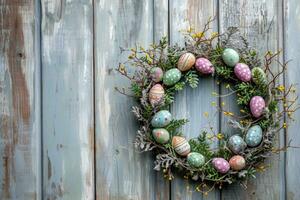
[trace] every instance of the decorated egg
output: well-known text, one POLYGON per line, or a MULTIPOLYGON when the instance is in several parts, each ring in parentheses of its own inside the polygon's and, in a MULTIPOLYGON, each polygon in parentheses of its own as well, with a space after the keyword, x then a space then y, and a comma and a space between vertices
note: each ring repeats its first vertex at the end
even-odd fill
POLYGON ((265 100, 260 96, 255 96, 251 98, 250 103, 250 110, 252 114, 255 118, 259 118, 263 114, 265 107, 265 100))
POLYGON ((246 162, 244 158, 243 157, 239 155, 234 155, 236 156, 231 157, 229 161, 229 164, 232 169, 237 171, 241 170, 246 166, 246 162))
POLYGON ((235 50, 230 48, 226 48, 223 52, 222 57, 223 60, 226 65, 233 67, 239 62, 239 55, 235 50))
POLYGON ((164 144, 168 142, 170 138, 170 134, 169 133, 166 129, 162 128, 157 128, 152 130, 152 134, 156 142, 160 144, 164 144))
POLYGON ((149 100, 152 106, 159 105, 163 100, 163 99, 165 92, 163 87, 160 84, 156 84, 150 89, 149 94, 149 100))
POLYGON ((243 139, 243 138, 238 135, 234 135, 230 137, 228 141, 228 146, 231 151, 237 154, 241 153, 242 152, 243 152, 247 145, 243 139))
POLYGON ((239 64, 236 64, 234 68, 234 72, 238 79, 244 82, 249 82, 251 79, 251 71, 247 64, 241 63, 237 63, 239 64))
POLYGON ((254 67, 251 71, 252 77, 253 82, 258 85, 263 85, 267 84, 267 78, 265 73, 264 70, 258 67, 254 67))
POLYGON ((163 78, 163 70, 161 68, 157 67, 154 67, 150 69, 150 75, 151 79, 155 82, 160 82, 163 78))
POLYGON ((255 125, 250 128, 249 129, 246 134, 245 139, 246 142, 248 146, 252 147, 256 147, 257 146, 261 143, 263 136, 262 129, 259 125, 255 125))
POLYGON ((190 152, 190 146, 188 142, 185 138, 178 136, 174 136, 172 140, 172 146, 176 152, 178 154, 182 156, 185 156, 189 154, 190 152))
POLYGON ((183 53, 185 54, 181 55, 179 59, 177 64, 177 68, 181 71, 186 71, 192 68, 195 63, 196 58, 195 57, 192 53, 183 53))
POLYGON ((219 172, 223 174, 227 173, 229 171, 230 167, 229 163, 223 158, 213 158, 212 160, 212 164, 215 169, 219 172))
POLYGON ((172 68, 174 69, 171 69, 165 72, 164 76, 163 77, 163 83, 168 86, 169 86, 173 85, 179 81, 181 77, 181 72, 176 68, 172 68))
POLYGON ((162 110, 158 112, 153 116, 153 117, 151 121, 151 125, 156 128, 159 128, 167 126, 171 121, 172 120, 172 116, 170 112, 167 110, 162 110))
POLYGON ((203 74, 210 74, 214 73, 214 69, 215 70, 212 64, 208 59, 204 58, 199 58, 196 60, 195 67, 196 69, 203 74))
POLYGON ((205 164, 205 157, 201 154, 196 152, 192 152, 190 153, 189 153, 187 157, 187 161, 189 165, 196 168, 200 167, 205 164))

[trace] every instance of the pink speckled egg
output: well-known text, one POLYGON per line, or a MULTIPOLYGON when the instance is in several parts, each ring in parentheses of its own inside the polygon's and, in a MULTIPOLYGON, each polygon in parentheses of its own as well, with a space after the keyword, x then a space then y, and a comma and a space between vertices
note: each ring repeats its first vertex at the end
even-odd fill
POLYGON ((238 171, 243 169, 246 165, 246 161, 245 160, 242 156, 238 155, 234 155, 236 156, 231 157, 229 161, 230 167, 234 170, 238 171))
POLYGON ((229 171, 230 167, 229 163, 223 158, 213 158, 212 161, 213 167, 219 172, 223 174, 227 173, 229 171))
POLYGON ((265 108, 265 100, 260 96, 255 96, 251 98, 250 103, 250 109, 252 114, 255 118, 259 118, 263 113, 265 108))
POLYGON ((251 71, 247 64, 242 63, 238 63, 235 65, 234 72, 238 79, 244 82, 249 82, 251 79, 251 71))
POLYGON ((214 69, 215 70, 212 64, 208 59, 204 58, 199 58, 196 60, 195 67, 196 69, 203 74, 210 74, 214 73, 214 69))
POLYGON ((161 103, 162 103, 165 92, 164 89, 161 84, 156 84, 150 89, 149 94, 149 100, 152 106, 155 106, 160 104, 161 103))
POLYGON ((153 81, 157 83, 158 82, 160 82, 163 78, 163 70, 161 68, 157 67, 154 67, 150 69, 150 76, 153 81))

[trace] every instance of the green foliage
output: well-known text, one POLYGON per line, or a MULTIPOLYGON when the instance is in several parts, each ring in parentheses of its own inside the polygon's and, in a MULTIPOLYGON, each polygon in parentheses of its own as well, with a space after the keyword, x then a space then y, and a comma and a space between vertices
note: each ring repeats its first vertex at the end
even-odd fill
POLYGON ((178 135, 177 130, 178 129, 188 122, 188 120, 186 119, 177 119, 179 120, 175 119, 177 120, 172 120, 169 125, 165 127, 166 131, 167 129, 168 131, 171 135, 171 136, 178 135))
POLYGON ((243 82, 236 84, 235 88, 237 92, 237 101, 238 105, 246 106, 248 107, 250 101, 253 96, 262 96, 263 98, 267 97, 268 93, 267 91, 267 87, 262 86, 262 87, 255 86, 247 82, 243 82))
POLYGON ((227 80, 231 78, 232 76, 233 78, 233 68, 232 68, 225 66, 216 66, 216 74, 219 78, 227 80))
POLYGON ((185 85, 185 82, 181 81, 179 82, 174 85, 174 89, 177 91, 183 90, 185 85))
POLYGON ((189 140, 189 143, 191 147, 191 152, 196 152, 200 153, 208 160, 213 156, 213 152, 210 149, 209 143, 206 140, 206 138, 207 132, 203 131, 197 138, 189 140))
POLYGON ((186 83, 188 83, 191 88, 195 88, 197 87, 199 82, 199 78, 197 72, 195 70, 191 70, 189 71, 184 75, 186 83))
POLYGON ((255 84, 259 86, 265 86, 267 84, 267 80, 265 72, 260 68, 258 67, 254 67, 252 70, 252 79, 255 84))
POLYGON ((142 95, 142 87, 138 84, 135 82, 131 82, 131 87, 130 88, 136 98, 140 98, 142 95))

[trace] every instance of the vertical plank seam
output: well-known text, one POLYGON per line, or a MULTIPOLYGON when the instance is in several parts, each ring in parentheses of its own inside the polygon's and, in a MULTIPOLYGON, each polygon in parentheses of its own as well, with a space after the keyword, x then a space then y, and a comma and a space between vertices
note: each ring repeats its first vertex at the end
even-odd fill
POLYGON ((95 121, 96 117, 96 109, 95 111, 96 106, 96 102, 95 97, 96 97, 95 92, 95 82, 96 78, 95 67, 96 69, 95 62, 95 20, 95 0, 92 0, 92 42, 93 54, 92 74, 92 79, 93 77, 92 83, 92 87, 93 93, 92 91, 93 98, 92 96, 93 102, 93 109, 92 107, 93 113, 93 144, 90 145, 93 145, 93 151, 92 153, 93 157, 93 161, 94 181, 93 179, 94 185, 94 200, 98 199, 97 198, 97 173, 96 168, 97 170, 96 161, 96 125, 95 121))
POLYGON ((41 184, 41 199, 43 200, 44 198, 44 176, 43 178, 44 170, 44 151, 43 146, 44 148, 43 141, 44 137, 43 132, 43 80, 43 76, 42 47, 42 19, 43 21, 42 12, 42 0, 36 0, 35 3, 36 9, 35 7, 36 13, 36 17, 37 21, 36 23, 38 27, 37 30, 38 30, 37 34, 39 34, 39 38, 37 38, 38 42, 39 54, 39 60, 38 60, 40 67, 40 80, 39 78, 40 86, 40 124, 41 122, 40 127, 40 157, 41 161, 40 165, 41 169, 40 168, 41 184))
MULTIPOLYGON (((286 62, 286 35, 285 30, 286 22, 285 24, 286 14, 285 10, 286 8, 286 1, 284 0, 282 0, 281 11, 282 29, 281 28, 282 34, 282 41, 283 55, 282 60, 283 58, 283 63, 286 62)), ((283 190, 284 188, 284 199, 287 199, 287 166, 286 168, 287 162, 287 153, 285 150, 283 153, 283 160, 284 164, 283 165, 284 185, 283 190)), ((288 133, 287 129, 284 129, 284 138, 283 136, 284 142, 283 140, 285 147, 287 145, 287 141, 288 133)), ((283 83, 286 88, 286 73, 284 73, 283 78, 283 83)), ((287 121, 286 114, 284 114, 284 122, 286 123, 287 121)))

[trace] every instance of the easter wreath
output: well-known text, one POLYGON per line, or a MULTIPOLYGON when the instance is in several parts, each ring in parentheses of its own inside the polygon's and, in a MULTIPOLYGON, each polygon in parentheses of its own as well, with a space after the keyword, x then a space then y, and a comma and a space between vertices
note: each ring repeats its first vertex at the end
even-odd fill
MULTIPOLYGON (((288 126, 286 119, 292 119, 292 114, 297 110, 295 90, 292 84, 288 89, 278 83, 288 64, 280 62, 278 58, 279 52, 274 53, 267 51, 262 62, 256 50, 250 47, 246 39, 239 33, 238 28, 232 27, 222 34, 214 33, 209 34, 211 19, 204 26, 203 32, 196 32, 192 27, 183 32, 185 40, 185 46, 169 45, 166 38, 162 38, 158 44, 151 44, 148 50, 138 46, 128 50, 121 48, 122 52, 130 53, 127 61, 119 65, 117 71, 130 80, 131 84, 130 88, 138 104, 131 109, 140 123, 140 127, 136 136, 135 147, 142 152, 149 151, 154 151, 156 155, 154 170, 162 170, 166 179, 173 180, 173 170, 180 171, 186 179, 190 179, 200 182, 195 190, 206 193, 217 185, 221 188, 224 183, 240 182, 244 187, 249 177, 254 177, 264 160, 273 153, 286 149, 288 145, 280 149, 276 149, 274 143, 277 136, 282 130, 288 126), (217 133, 212 126, 209 131, 205 130, 196 138, 186 140, 178 129, 189 121, 185 119, 172 119, 172 115, 169 110, 176 92, 182 90, 187 85, 193 88, 197 87, 199 79, 207 76, 214 76, 219 83, 226 83, 231 90, 230 94, 236 94, 237 98, 236 102, 240 108, 240 115, 225 110, 223 104, 215 105, 218 111, 231 118, 228 124, 239 130, 240 134, 231 136, 224 133, 217 133), (219 147, 216 151, 211 149, 208 139, 208 135, 218 139, 219 147), (126 65, 135 66, 136 68, 132 76, 127 70, 126 65), (276 70, 272 70, 272 63, 276 63, 276 70), (208 181, 213 186, 208 188, 208 181)), ((116 88, 120 93, 128 95, 125 89, 116 88)))

